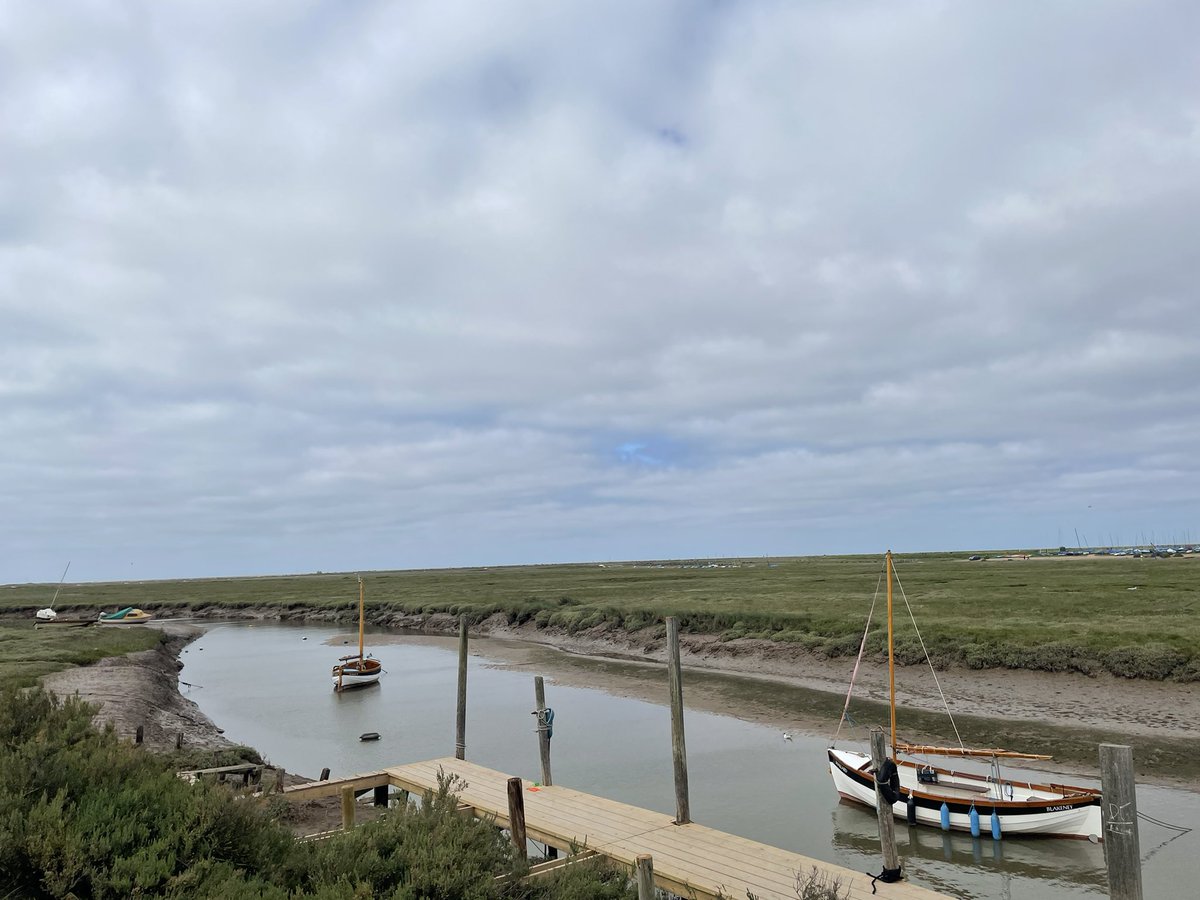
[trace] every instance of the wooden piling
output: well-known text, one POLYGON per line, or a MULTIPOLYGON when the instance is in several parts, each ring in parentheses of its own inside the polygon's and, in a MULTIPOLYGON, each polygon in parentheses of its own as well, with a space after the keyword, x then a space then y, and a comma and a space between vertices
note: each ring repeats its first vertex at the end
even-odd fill
POLYGON ((1104 846, 1110 896, 1114 900, 1142 900, 1141 864, 1132 747, 1123 745, 1099 744, 1103 805, 1104 846))
POLYGON ((183 746, 183 742, 184 736, 182 731, 177 732, 176 740, 175 744, 176 750, 181 750, 183 746))
POLYGON ((672 745, 677 813, 675 823, 681 825, 690 823, 690 811, 684 727, 682 685, 678 617, 666 617, 668 650, 668 677, 671 707, 672 745))
POLYGON ((342 830, 349 831, 353 829, 355 821, 355 795, 353 787, 346 787, 341 792, 342 830))
POLYGON ((542 777, 542 785, 547 786, 553 785, 552 778, 550 756, 550 737, 549 728, 544 721, 546 708, 545 697, 544 680, 542 676, 535 676, 534 679, 537 728, 542 777))
POLYGON ((144 726, 140 725, 136 727, 135 736, 135 744, 140 745, 144 742, 144 726))
POLYGON ((636 859, 636 876, 638 895, 638 900, 655 900, 656 895, 653 871, 653 857, 648 854, 639 854, 636 859))
POLYGON ((875 788, 878 824, 882 851, 884 870, 894 870, 901 867, 896 846, 894 827, 894 816, 892 806, 883 798, 879 773, 884 761, 888 759, 884 734, 881 728, 872 728, 871 736, 872 763, 876 774, 875 788))
POLYGON ((286 770, 282 767, 276 767, 276 780, 274 788, 275 792, 282 793, 285 786, 286 770))
POLYGON ((321 781, 327 781, 330 776, 330 771, 331 771, 329 767, 324 767, 321 771, 319 779, 321 781))
POLYGON ((519 777, 510 777, 507 781, 507 789, 508 807, 511 839, 514 846, 524 859, 527 853, 527 846, 524 803, 522 781, 519 777))
POLYGON ((373 805, 376 807, 387 807, 389 803, 390 785, 382 785, 374 788, 373 797, 373 805))
POLYGON ((465 760, 466 703, 467 683, 468 638, 467 631, 467 618, 465 614, 460 616, 459 627, 459 647, 458 670, 455 757, 460 760, 465 760))

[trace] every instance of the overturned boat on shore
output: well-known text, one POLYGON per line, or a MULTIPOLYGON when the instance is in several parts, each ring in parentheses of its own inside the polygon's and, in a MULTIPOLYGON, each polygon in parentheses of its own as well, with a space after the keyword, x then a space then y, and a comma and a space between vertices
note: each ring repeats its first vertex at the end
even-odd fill
POLYGON ((97 622, 102 625, 134 625, 143 624, 153 619, 153 615, 137 608, 127 607, 112 613, 100 613, 97 622))

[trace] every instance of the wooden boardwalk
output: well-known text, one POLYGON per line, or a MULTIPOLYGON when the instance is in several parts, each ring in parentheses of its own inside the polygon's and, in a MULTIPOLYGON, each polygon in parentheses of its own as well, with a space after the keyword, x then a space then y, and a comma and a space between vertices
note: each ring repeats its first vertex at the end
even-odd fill
MULTIPOLYGON (((682 897, 744 899, 751 894, 760 900, 796 900, 796 877, 816 870, 839 880, 853 900, 945 900, 944 895, 903 882, 892 884, 878 883, 873 896, 870 876, 692 823, 678 827, 670 816, 558 786, 531 789, 526 785, 524 796, 527 837, 563 850, 582 846, 632 868, 639 854, 652 854, 656 885, 682 897)), ((383 769, 392 786, 420 794, 437 788, 439 770, 466 782, 455 787, 461 802, 481 816, 493 816, 499 826, 508 826, 507 782, 510 775, 450 757, 383 769)), ((379 783, 380 773, 359 778, 379 783)), ((337 783, 326 783, 335 792, 337 783)))

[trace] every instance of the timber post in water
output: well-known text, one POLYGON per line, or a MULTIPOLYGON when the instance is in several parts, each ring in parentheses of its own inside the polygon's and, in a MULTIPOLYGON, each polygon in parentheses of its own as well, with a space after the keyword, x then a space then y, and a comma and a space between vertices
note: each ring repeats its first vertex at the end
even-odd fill
POLYGON ((1124 745, 1099 744, 1099 757, 1101 773, 1104 847, 1110 896, 1114 900, 1142 900, 1140 849, 1132 748, 1124 745))
POLYGON ((136 727, 135 736, 135 744, 140 746, 143 742, 144 738, 144 725, 140 725, 136 727))
POLYGON ((690 813, 684 724, 678 617, 666 617, 668 652, 668 675, 671 709, 672 743, 674 770, 674 781, 677 811, 676 824, 682 825, 690 823, 690 813))
POLYGON ((872 764, 875 772, 874 778, 878 824, 882 850, 884 870, 898 870, 901 866, 896 847, 893 809, 883 796, 883 787, 880 776, 881 769, 888 758, 886 750, 884 733, 881 728, 872 728, 871 735, 872 764))
POLYGON ((523 859, 527 856, 527 846, 524 804, 521 778, 513 776, 507 780, 507 793, 510 830, 512 842, 523 859))
POLYGON ((342 788, 341 795, 342 828, 345 832, 353 829, 355 820, 355 801, 354 790, 352 787, 342 788))
POLYGON ((639 854, 636 859, 636 876, 638 895, 638 900, 655 900, 656 894, 653 872, 653 857, 648 854, 639 854))
POLYGON ((467 627, 467 615, 461 614, 459 624, 459 648, 457 694, 455 757, 460 760, 465 760, 466 703, 468 642, 467 627))
POLYGON ((550 726, 546 719, 546 710, 544 680, 542 676, 535 676, 534 679, 537 728, 542 777, 542 785, 549 786, 553 784, 552 779, 550 757, 550 726))

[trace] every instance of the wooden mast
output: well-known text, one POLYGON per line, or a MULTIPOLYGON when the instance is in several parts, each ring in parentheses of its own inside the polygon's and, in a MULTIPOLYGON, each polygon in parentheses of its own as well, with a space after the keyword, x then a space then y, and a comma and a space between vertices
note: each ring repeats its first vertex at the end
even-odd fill
POLYGON ((885 561, 887 580, 888 641, 889 677, 889 696, 891 739, 891 756, 894 762, 897 754, 895 695, 894 650, 893 641, 893 617, 892 554, 889 549, 886 554, 885 561))
MULTIPOLYGON (((364 606, 362 606, 362 577, 360 574, 359 579, 359 671, 362 672, 362 616, 364 616, 364 606)), ((892 726, 892 740, 893 746, 896 742, 895 725, 895 717, 893 713, 892 726)))

